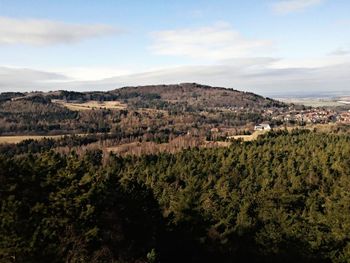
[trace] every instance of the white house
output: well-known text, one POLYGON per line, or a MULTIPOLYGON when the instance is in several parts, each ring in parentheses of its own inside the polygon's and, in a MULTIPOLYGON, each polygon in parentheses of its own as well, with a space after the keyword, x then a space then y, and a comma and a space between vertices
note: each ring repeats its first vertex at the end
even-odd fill
POLYGON ((267 124, 261 123, 263 124, 256 125, 254 128, 254 130, 262 131, 263 130, 271 130, 271 128, 269 124, 267 124))

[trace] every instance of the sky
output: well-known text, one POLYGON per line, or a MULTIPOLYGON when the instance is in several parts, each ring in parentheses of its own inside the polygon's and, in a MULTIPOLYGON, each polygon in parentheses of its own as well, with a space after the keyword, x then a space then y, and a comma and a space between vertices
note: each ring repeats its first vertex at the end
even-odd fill
POLYGON ((109 90, 125 86, 193 82, 253 92, 272 97, 325 96, 350 95, 350 0, 342 0, 179 0, 175 1, 155 0, 59 0, 0 0, 0 92, 15 91, 53 90, 62 89, 83 91, 94 90, 109 90))

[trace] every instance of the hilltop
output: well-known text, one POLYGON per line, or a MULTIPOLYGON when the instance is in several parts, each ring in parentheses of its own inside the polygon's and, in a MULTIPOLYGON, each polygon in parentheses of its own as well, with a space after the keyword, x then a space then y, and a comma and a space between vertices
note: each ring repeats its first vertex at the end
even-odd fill
POLYGON ((172 104, 183 103, 193 107, 206 107, 210 108, 219 107, 246 107, 250 108, 257 107, 282 107, 286 105, 284 103, 252 93, 219 87, 214 87, 193 83, 180 83, 182 84, 166 85, 154 85, 130 87, 126 87, 112 91, 115 94, 119 97, 133 102, 138 101, 143 103, 157 100, 172 104))
POLYGON ((132 86, 120 88, 110 91, 103 92, 99 91, 84 92, 66 91, 62 91, 23 93, 5 93, 0 95, 0 99, 4 100, 31 99, 38 100, 38 96, 52 99, 79 102, 94 101, 119 101, 135 108, 146 108, 169 109, 180 106, 185 107, 191 110, 211 108, 257 108, 280 107, 286 107, 285 103, 258 95, 253 93, 218 87, 214 87, 193 83, 180 83, 182 84, 164 85, 132 86))

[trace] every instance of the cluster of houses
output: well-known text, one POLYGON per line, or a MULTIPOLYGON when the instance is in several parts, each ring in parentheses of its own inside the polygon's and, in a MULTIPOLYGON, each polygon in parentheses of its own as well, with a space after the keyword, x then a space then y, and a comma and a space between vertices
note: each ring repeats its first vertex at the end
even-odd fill
POLYGON ((344 123, 350 123, 350 113, 349 111, 347 112, 342 112, 339 114, 338 114, 337 118, 337 122, 344 123))
MULTIPOLYGON (((288 112, 284 114, 280 114, 271 118, 273 120, 278 120, 284 122, 293 122, 301 124, 332 123, 338 122, 336 123, 350 124, 350 111, 338 112, 330 110, 324 110, 312 109, 298 112, 294 111, 295 112, 288 112)), ((269 123, 262 123, 254 126, 254 131, 264 131, 271 130, 271 127, 269 123)))
POLYGON ((299 113, 294 116, 294 120, 298 122, 299 123, 326 123, 333 122, 336 120, 336 116, 337 116, 336 112, 328 110, 321 110, 313 109, 308 111, 299 113))
POLYGON ((292 122, 302 124, 330 123, 333 122, 350 123, 350 112, 346 111, 347 112, 338 112, 334 110, 326 110, 314 108, 313 109, 303 110, 298 111, 294 110, 285 112, 281 112, 272 114, 271 119, 276 121, 280 121, 284 123, 292 122))

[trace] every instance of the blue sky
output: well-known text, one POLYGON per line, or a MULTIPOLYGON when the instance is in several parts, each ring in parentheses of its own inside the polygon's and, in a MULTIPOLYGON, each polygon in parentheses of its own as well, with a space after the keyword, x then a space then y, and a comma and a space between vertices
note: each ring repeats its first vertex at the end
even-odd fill
POLYGON ((32 1, 0 0, 0 91, 17 90, 21 91, 65 89, 82 90, 107 90, 129 85, 194 82, 256 92, 268 96, 286 96, 334 94, 347 94, 350 90, 350 1, 344 0, 260 0, 238 1, 231 0, 203 1, 179 0, 175 1, 153 0, 147 1, 119 0, 32 1))

